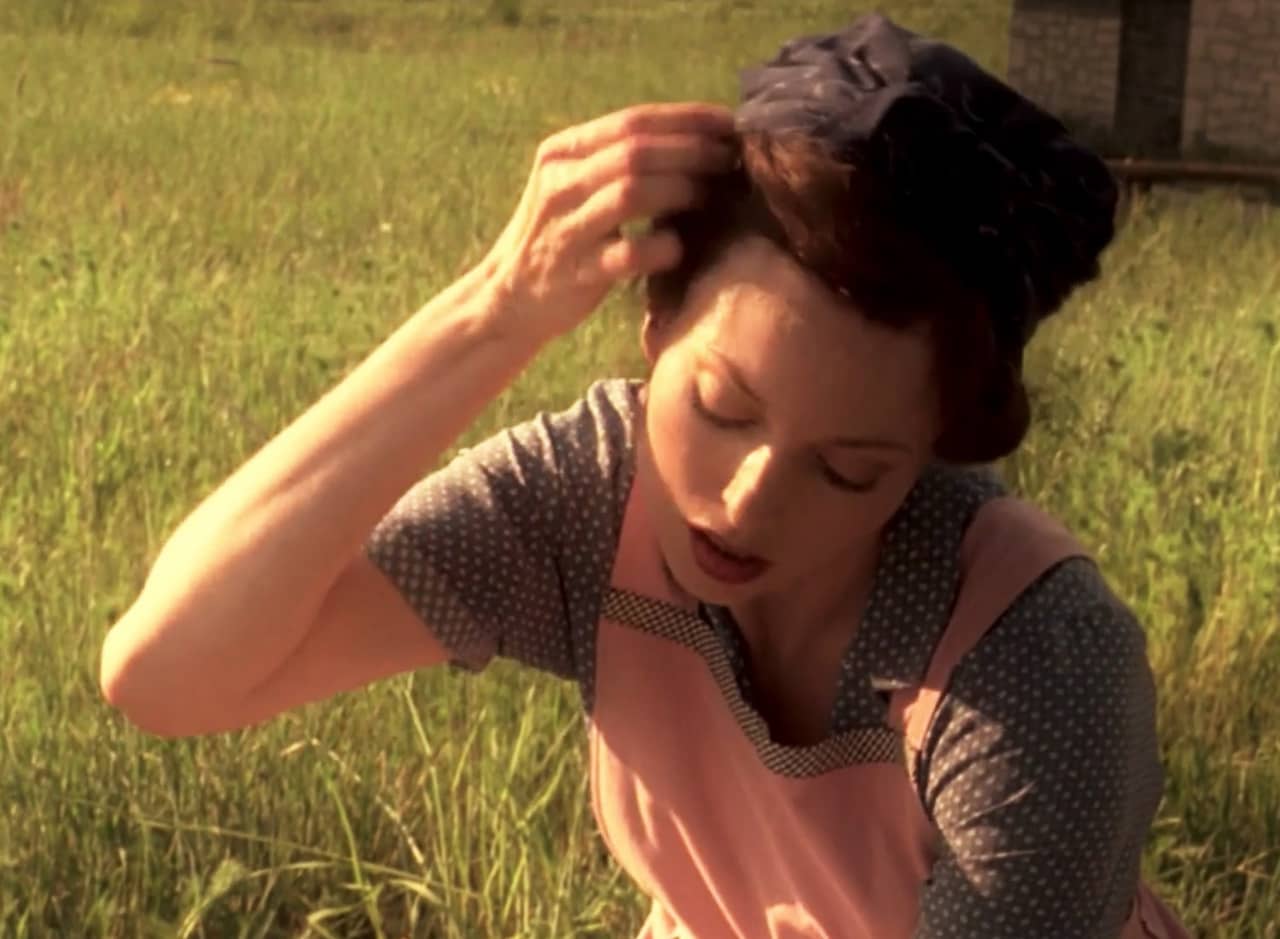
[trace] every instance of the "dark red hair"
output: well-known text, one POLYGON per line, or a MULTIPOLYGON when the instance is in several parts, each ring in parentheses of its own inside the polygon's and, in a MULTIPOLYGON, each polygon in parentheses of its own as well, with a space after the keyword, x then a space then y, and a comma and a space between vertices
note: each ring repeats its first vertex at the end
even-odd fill
MULTIPOLYGON (((743 136, 741 168, 712 181, 710 198, 697 208, 662 219, 659 224, 675 231, 684 247, 679 266, 649 277, 643 282, 649 313, 659 325, 680 314, 694 280, 708 271, 734 242, 752 234, 766 237, 874 322, 901 329, 924 327, 933 350, 942 429, 933 449, 937 459, 958 463, 988 462, 1009 454, 1021 443, 1030 423, 1029 403, 1022 379, 1022 344, 1001 342, 989 299, 965 284, 931 246, 925 233, 901 222, 888 187, 869 167, 834 158, 822 145, 802 135, 779 136, 752 132, 743 136)), ((1052 299, 1050 308, 1035 311, 1041 319, 1058 308, 1076 284, 1068 283, 1052 299)))

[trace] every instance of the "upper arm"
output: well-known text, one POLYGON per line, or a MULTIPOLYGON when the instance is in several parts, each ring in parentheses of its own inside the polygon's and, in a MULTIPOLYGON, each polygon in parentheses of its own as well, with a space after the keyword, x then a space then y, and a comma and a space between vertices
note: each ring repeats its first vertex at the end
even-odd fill
POLYGON ((314 622, 302 642, 280 667, 225 716, 224 726, 208 729, 212 732, 254 724, 301 705, 321 700, 396 674, 439 664, 448 658, 445 649, 385 577, 362 552, 351 559, 322 602, 314 622))
POLYGON ((927 759, 922 765, 925 804, 945 846, 922 899, 920 939, 1002 939, 1007 936, 1056 935, 1095 939, 1116 939, 1136 890, 1143 844, 1160 797, 1162 776, 1155 738, 1153 686, 1142 632, 1127 610, 1108 593, 1087 561, 1063 563, 1022 598, 957 668, 925 741, 927 759))
POLYGON ((477 670, 497 653, 566 677, 579 677, 592 658, 588 630, 594 621, 601 580, 610 572, 617 524, 615 465, 625 449, 625 429, 597 384, 588 397, 562 412, 538 417, 501 431, 461 454, 408 490, 381 520, 331 588, 303 642, 278 669, 226 715, 222 730, 254 723, 281 712, 395 674, 448 661, 477 670))
POLYGON ((583 679, 592 662, 593 636, 602 590, 610 574, 621 516, 621 467, 627 447, 627 425, 598 382, 586 396, 564 411, 536 417, 487 438, 408 491, 372 532, 365 547, 368 558, 444 647, 451 662, 479 670, 496 654, 569 679, 583 679))

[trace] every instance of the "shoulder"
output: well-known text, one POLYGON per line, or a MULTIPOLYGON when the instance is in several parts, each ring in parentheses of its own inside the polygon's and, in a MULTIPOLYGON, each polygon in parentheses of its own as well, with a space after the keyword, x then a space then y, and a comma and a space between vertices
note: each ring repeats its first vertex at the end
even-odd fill
POLYGON ((595 381, 575 403, 556 413, 541 413, 526 425, 526 431, 543 437, 548 471, 554 473, 558 485, 560 538, 571 552, 591 556, 591 580, 607 577, 621 528, 626 499, 634 475, 635 427, 640 383, 633 379, 612 378, 595 381))
POLYGON ((375 528, 374 541, 400 531, 405 524, 447 526, 445 518, 485 518, 500 513, 522 521, 541 519, 554 523, 547 510, 576 495, 584 511, 599 512, 619 499, 619 487, 625 484, 633 447, 634 379, 604 379, 594 382, 579 399, 556 411, 540 410, 533 416, 497 431, 473 445, 462 447, 442 466, 420 479, 375 528))
POLYGON ((1156 738, 1154 690, 1141 629, 1131 611, 1111 592, 1097 568, 1086 558, 1073 558, 1059 564, 1028 589, 956 668, 927 734, 921 764, 921 801, 948 848, 926 903, 936 916, 954 918, 957 910, 989 910, 994 899, 1009 915, 1010 935, 1112 935, 1127 915, 1147 833, 1162 795, 1163 777, 1156 738))
POLYGON ((526 454, 544 463, 547 470, 574 476, 616 472, 633 450, 633 424, 637 408, 636 396, 637 380, 610 377, 593 382, 581 396, 570 404, 554 410, 542 409, 521 423, 505 428, 474 447, 460 451, 459 456, 481 460, 501 454, 509 458, 513 453, 526 454))
POLYGON ((1010 666, 1020 671, 1035 664, 1037 673, 1064 674, 1081 670, 1104 673, 1113 668, 1131 669, 1145 664, 1146 636, 1134 613, 1109 584, 1098 562, 1063 521, 1032 501, 1004 490, 986 489, 981 505, 965 520, 972 585, 959 584, 962 594, 972 588, 976 597, 988 593, 996 604, 988 615, 995 619, 970 651, 957 663, 956 678, 979 671, 999 675, 1010 666))
POLYGON ((637 394, 640 383, 633 379, 611 378, 594 381, 582 396, 567 408, 544 418, 547 427, 551 429, 558 456, 568 465, 580 466, 589 475, 612 477, 622 470, 629 461, 634 449, 634 423, 638 408, 637 394))
POLYGON ((1149 771, 1155 762, 1155 685, 1147 657, 1145 632, 1130 608, 1116 595, 1093 560, 1075 556, 1057 564, 1021 593, 974 648, 960 660, 951 676, 925 743, 936 763, 951 761, 971 742, 1000 739, 1002 748, 1016 748, 1045 767, 1062 767, 1064 758, 1077 767, 1106 764, 1115 771, 1126 765, 1149 771))
POLYGON ((1090 684, 1105 680, 1140 680, 1147 671, 1145 632, 1131 609, 1112 589, 1094 558, 1077 555, 1056 563, 1017 596, 981 640, 958 664, 953 683, 980 679, 1007 683, 1028 672, 1048 680, 1076 677, 1090 684))
POLYGON ((553 500, 580 499, 584 509, 600 510, 602 504, 616 501, 626 484, 634 450, 633 425, 637 407, 636 396, 638 384, 636 379, 612 378, 594 381, 579 398, 562 407, 539 409, 533 416, 501 429, 472 446, 460 448, 449 464, 422 481, 425 488, 474 490, 544 503, 553 500))
POLYGON ((398 586, 424 621, 431 624, 457 661, 478 669, 495 653, 565 676, 578 678, 589 696, 592 662, 591 639, 603 582, 607 584, 630 481, 635 381, 606 378, 593 383, 579 399, 556 411, 544 410, 469 447, 410 489, 375 527, 367 542, 366 553, 398 586), (502 589, 495 589, 495 572, 501 573, 502 589))
MULTIPOLYGON (((1135 614, 1111 587, 1094 559, 1078 554, 1052 564, 1013 599, 971 650, 961 657, 950 675, 924 742, 925 752, 940 758, 944 753, 966 748, 965 739, 998 738, 1006 745, 1025 746, 1025 753, 1047 755, 1043 742, 1074 750, 1081 759, 1122 759, 1117 750, 1138 748, 1147 759, 1154 744, 1154 683, 1147 657, 1146 636, 1135 614)), ((1031 510, 999 514, 999 526, 1030 526, 1030 533, 989 531, 987 539, 1014 545, 1044 536, 1048 523, 1065 536, 1065 526, 1028 502, 1020 505, 1031 510)), ((1004 560, 1017 566, 1016 556, 1004 560)))

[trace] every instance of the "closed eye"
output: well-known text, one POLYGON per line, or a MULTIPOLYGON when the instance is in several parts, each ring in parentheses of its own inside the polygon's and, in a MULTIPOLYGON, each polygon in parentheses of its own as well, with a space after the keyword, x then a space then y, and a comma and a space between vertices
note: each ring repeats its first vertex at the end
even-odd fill
POLYGON ((715 426, 728 429, 740 429, 750 426, 754 422, 749 419, 728 419, 715 414, 708 410, 702 401, 695 383, 692 390, 691 403, 694 410, 715 426))
MULTIPOLYGON (((708 410, 700 397, 696 383, 693 384, 691 395, 691 406, 701 417, 714 426, 723 429, 735 430, 749 428, 754 422, 750 419, 733 419, 725 418, 708 410)), ((817 464, 824 478, 832 485, 844 491, 858 493, 866 493, 874 489, 879 477, 863 482, 854 482, 844 478, 829 467, 825 462, 818 460, 817 464)))
POLYGON ((867 493, 874 489, 878 479, 874 478, 868 481, 855 483, 844 478, 830 469, 826 464, 822 463, 821 468, 824 475, 833 485, 844 490, 857 493, 867 493))

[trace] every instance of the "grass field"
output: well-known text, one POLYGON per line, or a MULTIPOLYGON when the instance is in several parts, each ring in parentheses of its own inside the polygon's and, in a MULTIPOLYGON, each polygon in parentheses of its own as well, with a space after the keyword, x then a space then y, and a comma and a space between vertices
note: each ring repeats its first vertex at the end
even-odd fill
MULTIPOLYGON (((629 936, 643 908, 598 841, 586 803, 580 711, 574 689, 501 664, 474 680, 439 671, 399 678, 236 734, 180 742, 151 739, 127 727, 100 699, 95 676, 102 635, 134 598, 162 541, 200 499, 486 249, 517 200, 535 144, 550 131, 641 99, 735 99, 736 69, 771 54, 784 38, 843 24, 849 4, 652 0, 638 13, 622 2, 497 2, 0 0, 0 807, 0 937, 629 936)), ((1148 875, 1200 936, 1280 938, 1280 218, 1280 212, 1224 192, 1134 196, 1103 279, 1036 337, 1028 365, 1039 399, 1036 431, 1006 469, 1014 484, 1074 526, 1149 629, 1169 786, 1146 858, 1148 875)), ((572 336, 551 346, 457 445, 578 397, 594 376, 641 373, 634 307, 617 297, 572 336)), ((882 0, 883 11, 956 42, 997 72, 1005 66, 1006 2, 882 0)))

